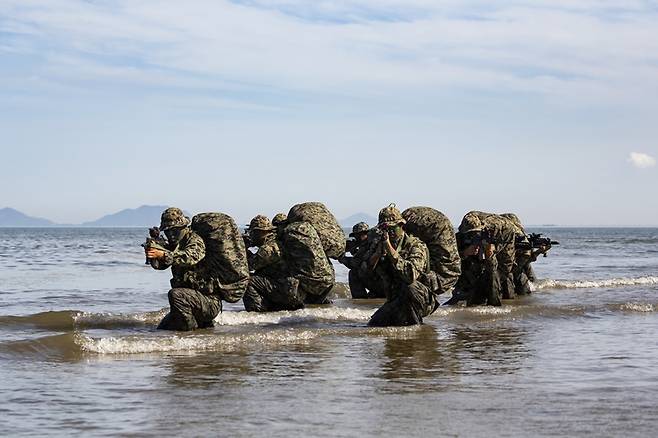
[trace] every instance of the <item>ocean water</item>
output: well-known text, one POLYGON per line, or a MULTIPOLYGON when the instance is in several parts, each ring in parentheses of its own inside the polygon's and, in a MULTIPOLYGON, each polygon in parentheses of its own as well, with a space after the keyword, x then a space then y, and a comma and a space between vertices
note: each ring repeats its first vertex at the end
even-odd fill
MULTIPOLYGON (((188 333, 155 331, 158 320, 166 313, 169 273, 156 271, 145 265, 141 246, 147 230, 135 229, 0 229, 0 436, 78 435, 271 436, 656 436, 658 425, 658 229, 550 228, 539 230, 562 244, 534 264, 538 279, 532 295, 504 303, 504 307, 441 308, 421 326, 401 328, 369 328, 366 321, 382 301, 352 300, 339 291, 332 306, 317 306, 298 311, 249 315, 239 303, 226 305, 214 328, 188 333)), ((337 280, 346 282, 346 270, 337 265, 337 280)))

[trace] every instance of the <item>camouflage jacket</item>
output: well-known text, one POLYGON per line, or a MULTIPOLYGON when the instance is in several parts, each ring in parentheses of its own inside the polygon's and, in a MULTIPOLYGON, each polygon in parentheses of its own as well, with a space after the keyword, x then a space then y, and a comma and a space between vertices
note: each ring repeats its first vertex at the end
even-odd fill
POLYGON ((338 258, 338 261, 349 269, 360 269, 363 262, 367 261, 368 255, 370 253, 370 249, 369 245, 367 241, 357 243, 359 244, 353 248, 352 256, 348 256, 347 253, 338 258))
POLYGON ((287 269, 282 257, 278 242, 273 234, 269 234, 264 243, 259 247, 257 252, 248 257, 249 270, 260 276, 271 277, 287 276, 287 269))
POLYGON ((160 270, 164 270, 171 267, 172 273, 172 278, 170 282, 172 288, 183 287, 199 290, 203 290, 203 280, 197 271, 201 271, 202 267, 199 262, 204 259, 206 253, 203 239, 190 229, 187 229, 185 233, 182 237, 178 245, 167 244, 164 258, 157 260, 153 259, 149 261, 153 268, 160 270))
POLYGON ((378 275, 388 283, 390 288, 396 288, 396 283, 412 284, 416 281, 421 280, 422 275, 429 272, 429 252, 426 245, 419 239, 409 234, 405 233, 402 239, 396 248, 399 257, 395 260, 390 256, 384 257, 378 264, 375 270, 378 275))

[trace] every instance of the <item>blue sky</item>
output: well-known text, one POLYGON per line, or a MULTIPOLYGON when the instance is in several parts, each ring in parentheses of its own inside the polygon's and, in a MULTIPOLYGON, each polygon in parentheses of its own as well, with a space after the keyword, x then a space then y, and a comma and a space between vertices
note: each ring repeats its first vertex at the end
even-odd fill
POLYGON ((361 210, 374 215, 386 204, 433 206, 458 221, 467 210, 515 211, 528 223, 552 223, 572 225, 658 225, 658 171, 655 164, 658 149, 658 1, 512 1, 504 2, 400 0, 328 1, 273 0, 215 1, 141 1, 5 0, 0 5, 0 127, 3 171, 0 175, 0 207, 11 206, 32 215, 70 223, 86 221, 123 208, 149 204, 178 205, 192 212, 220 210, 243 222, 258 213, 271 215, 303 200, 322 200, 341 218, 361 210))

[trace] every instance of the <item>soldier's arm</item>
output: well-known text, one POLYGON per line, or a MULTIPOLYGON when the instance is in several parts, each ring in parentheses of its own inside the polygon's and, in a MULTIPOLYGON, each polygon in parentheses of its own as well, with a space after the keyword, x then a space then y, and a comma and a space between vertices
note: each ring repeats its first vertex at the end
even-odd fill
POLYGON ((249 258, 248 262, 250 271, 256 271, 277 262, 281 259, 281 254, 279 249, 277 245, 266 245, 259 248, 255 255, 249 258))
POLYGON ((157 270, 164 270, 168 269, 171 265, 172 261, 171 257, 167 257, 167 253, 171 252, 170 250, 170 246, 165 239, 160 239, 156 242, 162 247, 164 255, 159 258, 150 258, 149 261, 151 267, 157 270))
POLYGON ((425 248, 421 245, 414 245, 410 253, 404 258, 397 254, 397 257, 393 258, 392 262, 394 268, 398 275, 405 283, 410 284, 416 281, 427 265, 427 254, 425 248))
POLYGON ((165 264, 171 265, 175 265, 183 267, 191 267, 195 265, 205 257, 205 245, 201 237, 195 234, 194 233, 185 245, 180 245, 173 251, 166 251, 163 260, 165 264))

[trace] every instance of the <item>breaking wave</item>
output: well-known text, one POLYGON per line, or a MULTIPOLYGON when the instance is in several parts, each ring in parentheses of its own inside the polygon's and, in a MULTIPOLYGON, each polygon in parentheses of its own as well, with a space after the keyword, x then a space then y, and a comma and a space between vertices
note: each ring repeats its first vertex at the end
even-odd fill
POLYGON ((157 324, 167 312, 166 308, 158 311, 138 313, 101 313, 85 312, 70 310, 41 312, 41 313, 23 316, 0 316, 0 326, 9 327, 24 327, 55 331, 64 331, 73 330, 77 328, 104 328, 108 329, 136 327, 140 326, 157 324))
POLYGON ((321 308, 310 308, 293 311, 286 311, 263 313, 241 311, 235 312, 223 312, 215 319, 215 323, 222 326, 245 325, 276 324, 286 324, 319 321, 368 321, 373 313, 372 309, 343 308, 337 307, 325 307, 321 308))
POLYGON ((234 350, 240 347, 259 345, 265 346, 307 342, 321 335, 321 331, 315 330, 274 330, 265 332, 234 334, 183 335, 160 336, 148 338, 141 336, 94 338, 82 335, 78 340, 81 349, 86 352, 101 354, 128 354, 220 350, 234 350))
POLYGON ((643 276, 641 277, 626 277, 598 280, 553 280, 549 279, 541 280, 533 284, 533 290, 554 289, 598 288, 605 288, 629 286, 648 285, 658 285, 658 276, 643 276))
POLYGON ((646 303, 636 303, 631 302, 620 305, 620 309, 624 311, 635 312, 644 312, 642 313, 656 312, 658 309, 654 304, 646 303))

